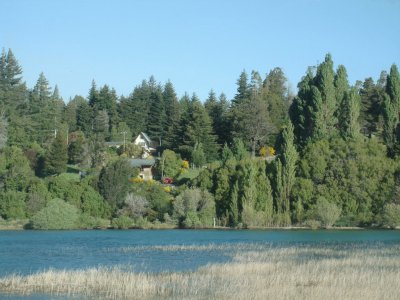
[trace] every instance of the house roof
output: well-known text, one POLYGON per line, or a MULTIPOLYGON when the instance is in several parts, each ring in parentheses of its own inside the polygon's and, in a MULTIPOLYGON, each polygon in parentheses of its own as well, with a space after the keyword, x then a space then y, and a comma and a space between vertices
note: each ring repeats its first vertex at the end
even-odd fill
POLYGON ((151 140, 146 133, 142 132, 141 133, 148 143, 149 143, 153 142, 151 140))
POLYGON ((129 159, 129 162, 132 167, 138 167, 153 166, 155 163, 155 159, 153 158, 149 158, 151 159, 129 159))

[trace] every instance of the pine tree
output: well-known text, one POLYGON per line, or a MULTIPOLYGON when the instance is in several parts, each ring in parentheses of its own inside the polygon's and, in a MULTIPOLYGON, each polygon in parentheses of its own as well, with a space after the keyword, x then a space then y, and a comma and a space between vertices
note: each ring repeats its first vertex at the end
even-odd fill
POLYGON ((82 101, 78 101, 80 102, 77 104, 76 113, 76 123, 77 129, 82 130, 80 131, 84 132, 85 136, 90 136, 93 131, 94 120, 93 117, 94 115, 92 107, 90 106, 86 100, 82 101))
MULTIPOLYGON (((287 87, 287 80, 281 68, 275 68, 269 72, 265 79, 263 83, 263 92, 262 99, 267 103, 267 107, 270 119, 275 128, 280 129, 284 124, 284 122, 287 117, 288 110, 287 87)), ((270 143, 273 144, 273 142, 270 143)))
POLYGON ((250 91, 248 81, 248 76, 246 72, 247 71, 242 71, 238 80, 237 81, 237 93, 232 101, 232 105, 233 107, 240 104, 243 100, 248 99, 250 96, 250 91))
POLYGON ((147 131, 146 130, 149 107, 151 90, 147 81, 143 80, 140 86, 135 87, 131 95, 127 98, 122 98, 119 108, 121 121, 125 122, 130 128, 133 135, 136 136, 141 132, 147 131))
POLYGON ((68 154, 66 140, 62 134, 58 133, 51 146, 46 156, 45 163, 45 173, 48 175, 53 175, 62 173, 66 171, 67 166, 68 154))
POLYGON ((383 104, 385 96, 385 92, 386 78, 384 83, 380 84, 375 84, 372 78, 367 78, 363 83, 359 93, 361 98, 360 109, 360 120, 362 133, 369 138, 373 135, 381 135, 382 128, 383 104))
POLYGON ((181 115, 180 106, 172 83, 169 81, 164 85, 163 97, 165 108, 165 114, 166 116, 164 132, 163 143, 162 147, 165 149, 177 149, 178 145, 177 145, 179 130, 180 121, 181 115))
POLYGON ((190 157, 196 143, 202 143, 207 162, 211 162, 217 158, 218 148, 216 142, 216 138, 213 132, 210 118, 201 103, 195 95, 193 95, 188 107, 187 111, 184 111, 181 120, 181 132, 180 134, 182 139, 180 143, 179 151, 185 159, 190 157))
POLYGON ((157 87, 151 92, 150 99, 150 105, 148 117, 147 122, 147 133, 152 140, 157 141, 163 138, 165 130, 166 132, 165 123, 166 117, 164 103, 162 94, 161 87, 157 87))

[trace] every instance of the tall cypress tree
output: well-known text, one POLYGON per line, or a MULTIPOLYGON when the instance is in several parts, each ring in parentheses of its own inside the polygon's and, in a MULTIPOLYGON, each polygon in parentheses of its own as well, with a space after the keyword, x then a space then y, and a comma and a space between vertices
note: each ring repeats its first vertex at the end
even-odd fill
POLYGON ((360 97, 356 88, 352 88, 349 92, 346 93, 341 106, 339 118, 340 122, 339 123, 339 128, 341 136, 345 138, 355 138, 359 135, 360 131, 360 126, 358 121, 360 113, 360 97))
POLYGON ((396 65, 394 63, 391 67, 389 75, 387 77, 386 91, 388 96, 386 96, 384 108, 384 139, 387 146, 389 155, 393 157, 400 153, 400 76, 396 65))
POLYGON ((330 54, 327 54, 323 63, 320 64, 317 69, 317 73, 314 79, 314 84, 318 89, 322 98, 320 100, 318 95, 313 101, 322 101, 314 106, 318 111, 313 115, 317 118, 314 120, 314 124, 318 124, 320 130, 316 130, 317 134, 314 138, 326 138, 335 134, 336 130, 337 121, 336 112, 338 105, 337 105, 335 89, 334 83, 334 79, 333 62, 330 54))

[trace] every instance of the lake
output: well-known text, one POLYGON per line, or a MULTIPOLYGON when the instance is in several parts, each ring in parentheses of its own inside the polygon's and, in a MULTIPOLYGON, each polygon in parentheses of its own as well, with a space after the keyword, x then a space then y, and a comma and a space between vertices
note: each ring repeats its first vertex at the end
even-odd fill
POLYGON ((135 271, 153 272, 194 270, 206 264, 230 261, 230 253, 241 247, 261 246, 273 247, 307 246, 330 247, 380 247, 400 245, 400 231, 376 230, 249 230, 107 230, 101 231, 93 230, 89 231, 0 231, 0 277, 14 273, 21 274, 28 274, 49 269, 80 269, 103 266, 116 266, 135 271))

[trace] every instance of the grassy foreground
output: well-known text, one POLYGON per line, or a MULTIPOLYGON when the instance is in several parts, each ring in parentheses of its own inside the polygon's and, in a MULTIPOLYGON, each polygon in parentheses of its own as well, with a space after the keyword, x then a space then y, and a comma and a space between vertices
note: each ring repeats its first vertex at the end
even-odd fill
POLYGON ((0 292, 24 294, 37 293, 61 294, 72 296, 77 295, 92 299, 325 299, 400 299, 400 246, 367 249, 357 248, 353 249, 300 247, 274 248, 262 248, 234 254, 232 263, 208 265, 194 272, 153 274, 128 272, 121 269, 96 268, 84 270, 66 271, 51 270, 27 276, 13 275, 0 279, 0 292))

